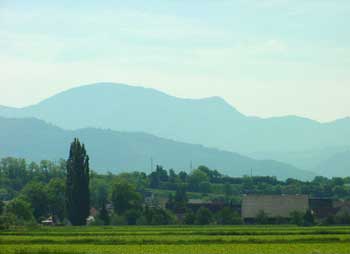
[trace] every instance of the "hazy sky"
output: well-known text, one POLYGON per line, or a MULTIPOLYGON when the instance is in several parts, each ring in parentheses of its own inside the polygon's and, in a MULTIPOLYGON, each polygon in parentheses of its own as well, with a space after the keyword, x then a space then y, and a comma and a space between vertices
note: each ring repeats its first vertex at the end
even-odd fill
POLYGON ((265 117, 294 114, 324 121, 350 116, 350 0, 177 0, 79 1, 32 1, 0 0, 0 105, 23 106, 35 103, 60 91, 83 84, 106 81, 118 82, 155 88, 176 96, 191 97, 221 96, 243 113, 265 117))

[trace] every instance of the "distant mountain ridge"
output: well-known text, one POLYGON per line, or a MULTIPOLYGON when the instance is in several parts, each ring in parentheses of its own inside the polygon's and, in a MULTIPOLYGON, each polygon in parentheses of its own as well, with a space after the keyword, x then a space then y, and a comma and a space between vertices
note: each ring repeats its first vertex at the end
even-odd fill
POLYGON ((108 83, 99 83, 79 87, 67 90, 31 106, 17 109, 5 107, 0 108, 0 116, 11 117, 35 117, 54 124, 65 129, 76 129, 90 127, 109 129, 121 131, 144 132, 161 137, 189 143, 202 144, 207 146, 249 155, 259 159, 273 159, 287 162, 303 169, 317 168, 320 163, 319 156, 315 156, 308 160, 303 159, 308 156, 308 151, 320 150, 326 147, 346 147, 350 145, 350 117, 327 123, 321 123, 309 119, 293 116, 268 118, 248 117, 242 114, 229 104, 219 97, 213 97, 202 99, 184 99, 171 96, 153 89, 108 83), (296 156, 289 156, 292 152, 296 156))
POLYGON ((170 168, 189 171, 189 165, 192 160, 193 166, 206 165, 227 175, 236 176, 249 175, 252 169, 253 175, 263 175, 276 176, 280 179, 292 178, 305 179, 312 179, 316 174, 306 171, 300 170, 288 164, 270 160, 256 160, 234 153, 209 148, 199 145, 195 145, 177 142, 143 133, 130 133, 90 128, 75 130, 64 130, 55 126, 33 118, 13 119, 0 117, 0 158, 9 156, 20 157, 35 161, 46 159, 55 160, 62 158, 67 158, 69 145, 75 136, 85 143, 91 159, 91 166, 98 171, 105 171, 119 172, 139 170, 149 172, 151 157, 155 163, 170 168))

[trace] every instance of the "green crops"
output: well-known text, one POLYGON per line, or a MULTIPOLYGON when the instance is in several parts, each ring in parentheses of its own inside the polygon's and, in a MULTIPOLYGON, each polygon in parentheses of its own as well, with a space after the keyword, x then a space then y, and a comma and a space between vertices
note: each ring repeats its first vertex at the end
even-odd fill
POLYGON ((168 227, 51 227, 44 227, 35 229, 21 228, 11 231, 0 231, 0 253, 33 254, 83 254, 143 254, 188 254, 192 253, 201 254, 222 254, 226 253, 243 254, 301 254, 315 254, 319 253, 332 254, 350 254, 350 227, 312 227, 306 228, 286 226, 209 226, 187 227, 172 226, 168 227))

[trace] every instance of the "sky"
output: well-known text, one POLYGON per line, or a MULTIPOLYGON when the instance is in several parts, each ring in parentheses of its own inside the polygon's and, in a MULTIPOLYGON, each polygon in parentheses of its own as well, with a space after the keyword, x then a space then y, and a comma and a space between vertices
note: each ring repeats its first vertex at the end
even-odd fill
POLYGON ((69 1, 0 0, 0 105, 20 107, 30 105, 57 93, 73 87, 96 82, 113 82, 154 88, 178 97, 193 98, 220 96, 244 114, 265 117, 297 115, 325 122, 350 116, 350 0, 187 0, 69 1))

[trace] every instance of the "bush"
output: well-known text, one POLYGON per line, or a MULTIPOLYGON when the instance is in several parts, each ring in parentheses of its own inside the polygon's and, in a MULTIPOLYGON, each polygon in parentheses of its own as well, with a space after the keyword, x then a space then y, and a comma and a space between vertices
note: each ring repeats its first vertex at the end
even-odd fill
POLYGON ((217 222, 218 224, 227 225, 242 224, 242 221, 239 214, 228 207, 225 207, 217 213, 217 222))
POLYGON ((195 224, 200 225, 205 225, 209 224, 213 221, 213 217, 212 212, 208 209, 204 207, 200 207, 197 212, 196 215, 195 224))
POLYGON ((265 225, 269 223, 269 219, 267 214, 262 210, 258 212, 256 219, 257 224, 265 225))
POLYGON ((141 216, 141 212, 138 210, 134 209, 130 209, 125 212, 125 214, 126 220, 128 225, 136 225, 137 218, 141 216))
POLYGON ((8 214, 6 215, 4 215, 0 216, 0 230, 4 230, 8 229, 11 225, 14 225, 16 220, 14 215, 8 214))
POLYGON ((303 217, 304 222, 304 226, 312 226, 316 223, 315 222, 314 216, 311 210, 308 210, 303 217))
POLYGON ((190 210, 191 211, 186 212, 185 217, 184 215, 183 223, 188 225, 192 225, 194 224, 196 219, 196 215, 190 210))
POLYGON ((29 203, 20 198, 16 198, 9 203, 6 208, 6 213, 9 214, 13 214, 18 222, 23 220, 24 221, 33 221, 34 219, 33 212, 31 207, 29 203))
POLYGON ((110 219, 110 224, 115 226, 122 225, 127 225, 127 221, 125 217, 126 216, 115 214, 113 214, 110 219))
POLYGON ((158 208, 147 208, 144 213, 147 225, 166 225, 173 224, 175 221, 175 216, 168 210, 166 210, 158 208))
POLYGON ((94 218, 96 219, 92 222, 87 225, 90 226, 101 226, 105 225, 105 224, 103 220, 99 218, 94 218))
POLYGON ((346 212, 343 212, 335 216, 335 222, 336 224, 345 225, 350 225, 350 214, 346 212))
POLYGON ((290 220, 291 224, 296 224, 294 225, 302 226, 304 224, 304 220, 303 218, 304 214, 300 212, 296 211, 293 211, 290 215, 291 219, 290 220))
POLYGON ((4 202, 0 200, 0 215, 4 212, 4 208, 5 208, 4 202))

